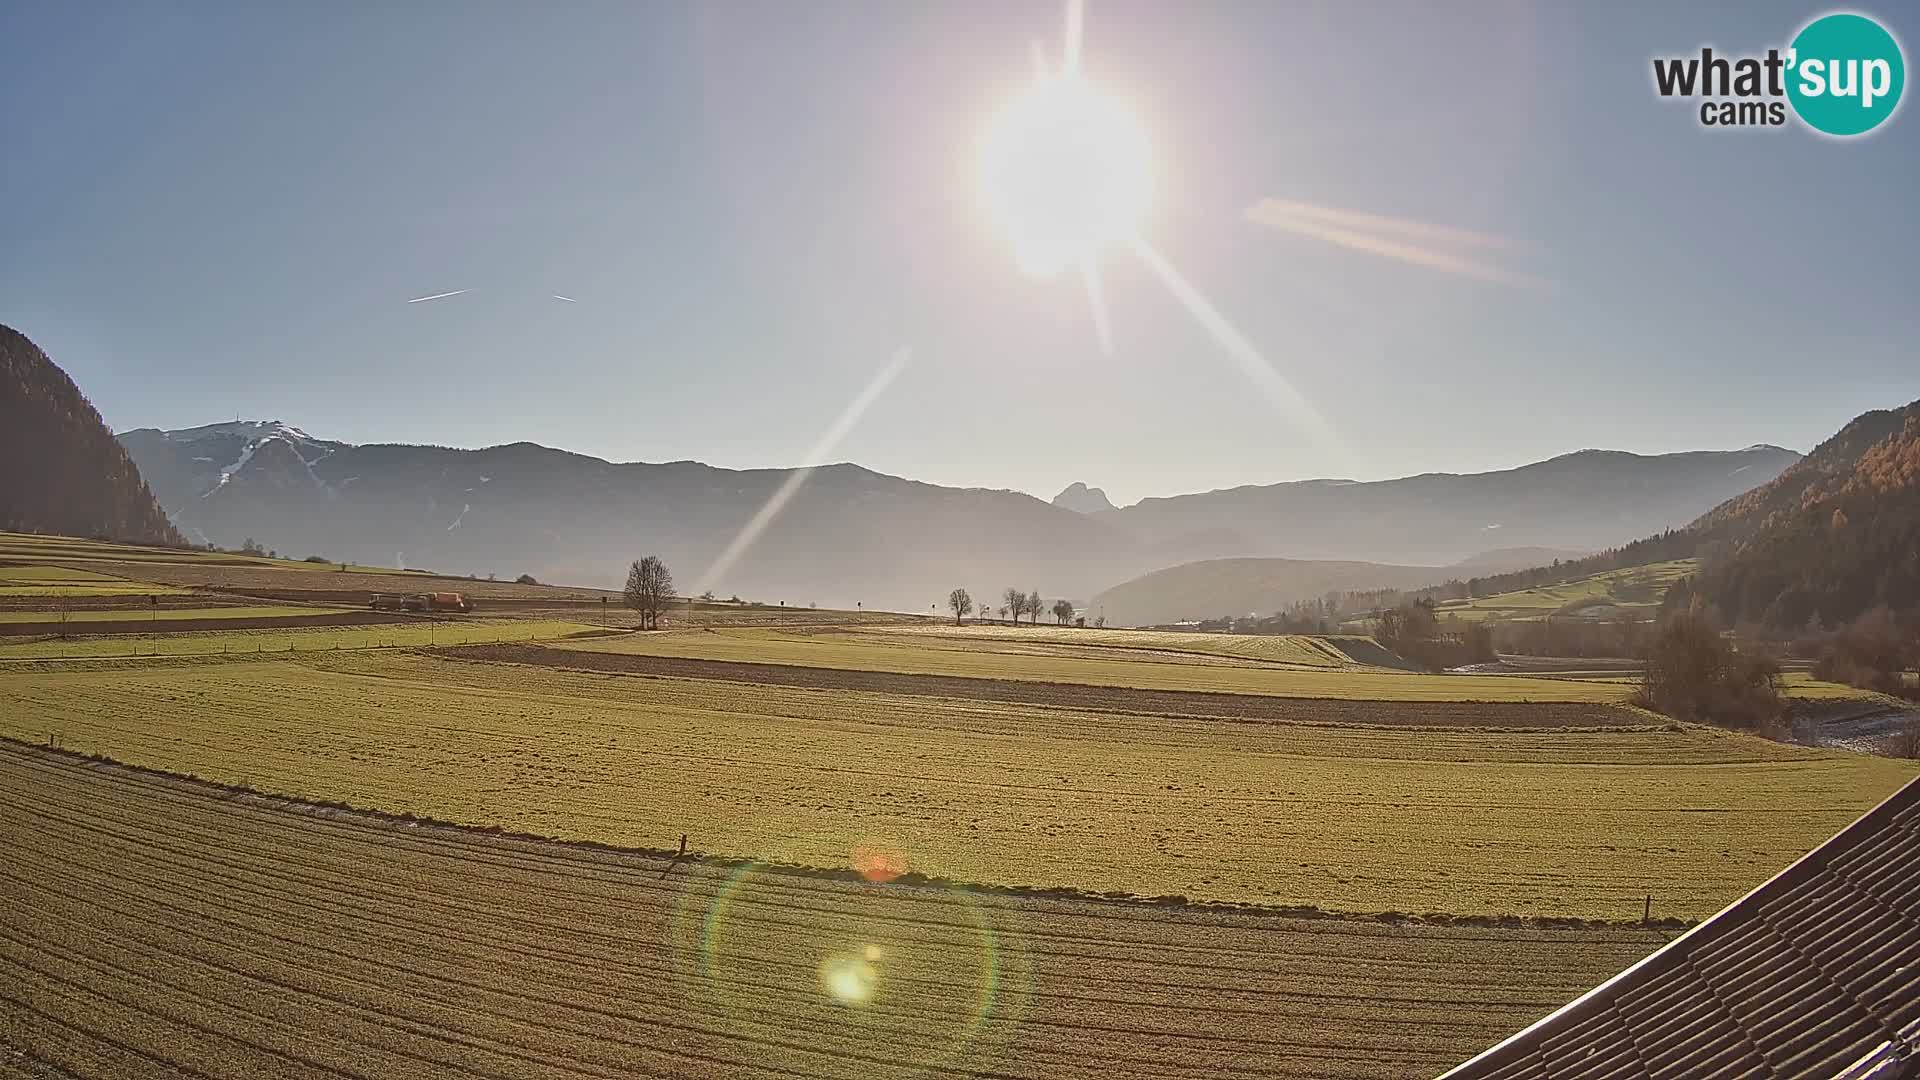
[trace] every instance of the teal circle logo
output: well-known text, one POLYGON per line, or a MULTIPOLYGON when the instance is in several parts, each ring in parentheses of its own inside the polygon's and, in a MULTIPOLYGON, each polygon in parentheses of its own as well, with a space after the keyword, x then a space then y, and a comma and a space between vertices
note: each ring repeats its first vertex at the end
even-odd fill
POLYGON ((1904 58, 1897 40, 1874 19, 1854 13, 1835 13, 1820 17, 1803 28, 1790 44, 1787 95, 1796 114, 1812 128, 1832 136, 1846 137, 1864 134, 1887 120, 1898 106, 1904 86, 1904 58))

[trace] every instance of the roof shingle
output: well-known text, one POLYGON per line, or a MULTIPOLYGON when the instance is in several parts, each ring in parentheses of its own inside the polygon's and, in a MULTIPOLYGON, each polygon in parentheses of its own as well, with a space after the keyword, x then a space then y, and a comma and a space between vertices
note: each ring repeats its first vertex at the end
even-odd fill
POLYGON ((1442 1080, 1560 1080, 1564 1078, 1849 1077, 1895 1080, 1920 1079, 1920 779, 1916 779, 1825 843, 1733 904, 1633 966, 1535 1024, 1444 1074, 1442 1080))

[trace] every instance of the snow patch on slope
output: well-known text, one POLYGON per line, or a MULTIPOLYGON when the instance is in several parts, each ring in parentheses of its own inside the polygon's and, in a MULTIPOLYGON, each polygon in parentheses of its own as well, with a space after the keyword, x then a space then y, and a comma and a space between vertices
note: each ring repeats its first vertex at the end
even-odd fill
POLYGON ((201 496, 204 498, 223 487, 230 481, 231 477, 241 469, 252 459, 258 448, 265 440, 250 441, 245 444, 237 461, 232 464, 221 468, 216 486, 201 496))

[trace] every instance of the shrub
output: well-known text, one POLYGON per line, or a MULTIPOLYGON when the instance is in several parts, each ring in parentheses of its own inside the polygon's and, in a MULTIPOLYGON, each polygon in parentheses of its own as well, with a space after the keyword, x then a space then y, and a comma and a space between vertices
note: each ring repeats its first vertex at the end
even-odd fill
POLYGON ((1920 759, 1920 714, 1909 713, 1904 720, 1901 728, 1888 737, 1887 752, 1892 756, 1909 759, 1920 759))
POLYGON ((1779 689, 1779 666, 1771 657, 1740 652, 1698 606, 1672 614, 1660 623, 1649 645, 1646 665, 1633 702, 1678 720, 1777 734, 1782 730, 1783 704, 1779 689))
POLYGON ((325 556, 317 555, 309 555, 303 559, 304 562, 318 564, 330 564, 331 560, 325 556))
POLYGON ((1816 678, 1884 692, 1897 692, 1902 686, 1902 671, 1916 650, 1910 635, 1903 632, 1889 609, 1883 605, 1872 609, 1819 641, 1813 673, 1816 678))
POLYGON ((515 584, 526 585, 538 585, 539 583, 532 574, 524 573, 515 578, 515 584))

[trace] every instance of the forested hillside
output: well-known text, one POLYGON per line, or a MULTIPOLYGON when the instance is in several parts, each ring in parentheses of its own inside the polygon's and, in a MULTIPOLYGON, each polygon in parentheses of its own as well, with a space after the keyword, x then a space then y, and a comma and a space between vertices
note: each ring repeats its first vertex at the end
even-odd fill
POLYGON ((1920 403, 1864 414, 1775 480, 1716 509, 1696 525, 1710 555, 1694 588, 1733 620, 1754 619, 1779 627, 1798 627, 1816 618, 1831 626, 1881 604, 1900 611, 1920 605, 1920 403))
POLYGON ((180 539, 129 457, 72 379, 29 339, 10 327, 0 325, 0 529, 15 531, 106 537, 144 543, 177 543, 180 539))

